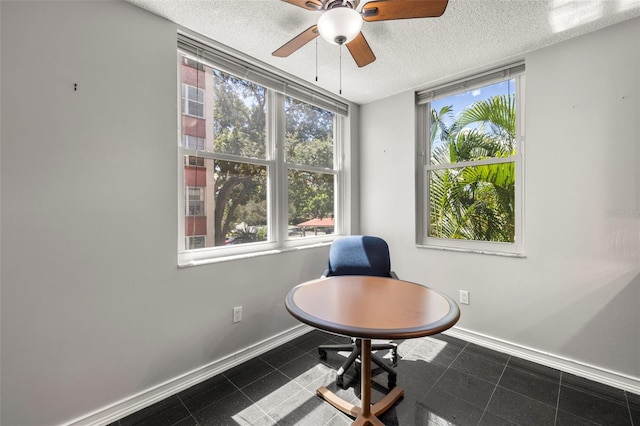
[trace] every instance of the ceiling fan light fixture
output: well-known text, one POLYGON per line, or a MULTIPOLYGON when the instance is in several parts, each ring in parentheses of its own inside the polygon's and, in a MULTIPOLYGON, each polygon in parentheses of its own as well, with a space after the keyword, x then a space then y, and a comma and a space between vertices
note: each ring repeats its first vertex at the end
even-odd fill
POLYGON ((356 11, 348 7, 336 7, 323 13, 319 19, 317 25, 318 31, 323 38, 331 44, 340 45, 348 43, 354 39, 360 32, 362 28, 363 22, 361 15, 356 11))

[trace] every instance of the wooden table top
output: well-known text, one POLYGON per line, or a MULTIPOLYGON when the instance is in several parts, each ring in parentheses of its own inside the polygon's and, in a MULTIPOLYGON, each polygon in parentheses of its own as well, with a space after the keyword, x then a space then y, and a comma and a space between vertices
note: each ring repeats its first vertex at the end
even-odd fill
POLYGON ((459 308, 451 298, 433 289, 414 283, 390 278, 365 276, 336 276, 310 281, 294 287, 288 294, 285 301, 286 308, 293 316, 302 322, 320 329, 352 337, 375 339, 396 339, 421 337, 438 333, 451 327, 458 321, 460 314, 459 308))

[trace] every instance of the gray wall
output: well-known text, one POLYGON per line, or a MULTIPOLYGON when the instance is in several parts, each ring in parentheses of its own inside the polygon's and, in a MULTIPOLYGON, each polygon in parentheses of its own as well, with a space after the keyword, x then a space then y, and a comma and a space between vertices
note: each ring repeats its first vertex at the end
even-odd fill
POLYGON ((439 288, 457 300, 459 288, 471 291, 471 305, 461 306, 462 316, 458 326, 479 339, 528 351, 537 356, 565 360, 605 376, 611 372, 640 391, 640 132, 640 20, 636 19, 526 55, 526 95, 525 222, 525 259, 416 248, 414 242, 415 204, 414 180, 415 112, 413 92, 408 92, 362 106, 361 187, 362 232, 381 235, 389 241, 395 269, 401 277, 439 288), (625 217, 609 217, 607 210, 620 211, 625 217))
POLYGON ((300 324, 284 310, 284 295, 295 284, 319 276, 326 264, 327 247, 177 270, 177 193, 176 26, 124 2, 1 2, 1 6, 2 104, 1 154, 2 350, 2 424, 15 426, 52 425, 70 421, 206 365, 300 324), (244 306, 243 322, 231 325, 232 306, 244 306))

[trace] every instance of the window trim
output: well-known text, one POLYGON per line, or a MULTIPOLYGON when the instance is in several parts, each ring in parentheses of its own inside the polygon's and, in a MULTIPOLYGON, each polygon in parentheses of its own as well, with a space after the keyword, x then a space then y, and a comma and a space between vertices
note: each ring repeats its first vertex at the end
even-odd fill
POLYGON ((525 257, 525 241, 524 222, 525 208, 523 195, 524 191, 525 119, 525 66, 523 61, 474 75, 466 79, 455 81, 416 92, 416 247, 515 257, 525 257), (515 171, 515 234, 513 243, 469 240, 459 240, 429 236, 429 198, 426 194, 429 190, 428 175, 429 171, 487 164, 508 163, 514 162, 515 171), (430 131, 430 108, 432 100, 486 86, 515 78, 516 116, 516 154, 505 158, 494 158, 470 162, 436 165, 430 165, 430 131))
MULTIPOLYGON (((185 56, 223 71, 263 86, 267 89, 267 111, 278 111, 277 106, 281 105, 280 113, 267 114, 266 136, 268 140, 265 160, 190 149, 182 144, 182 126, 180 117, 178 121, 178 241, 178 266, 183 267, 261 255, 318 246, 331 242, 338 236, 348 232, 350 227, 348 193, 350 186, 348 176, 344 170, 345 147, 350 145, 349 126, 345 125, 349 118, 348 113, 350 105, 339 98, 328 95, 265 69, 263 71, 272 77, 276 76, 286 84, 267 86, 256 75, 254 65, 248 66, 240 57, 233 57, 235 69, 229 69, 228 62, 231 55, 179 34, 177 55, 178 69, 177 87, 179 99, 182 95, 181 58, 185 56), (185 212, 184 155, 191 155, 219 160, 228 160, 267 166, 267 185, 269 241, 187 250, 185 242, 185 212), (327 169, 289 164, 284 161, 284 144, 285 124, 284 103, 285 97, 291 97, 334 113, 334 169, 327 169), (335 227, 332 235, 312 236, 299 239, 288 239, 288 187, 287 174, 290 168, 330 174, 334 175, 335 182, 334 203, 335 227), (185 40, 198 45, 197 57, 191 50, 184 51, 185 40), (210 60, 223 56, 226 62, 220 64, 210 60), (245 74, 237 74, 238 66, 246 66, 245 74)), ((183 115, 179 108, 178 117, 183 115)))

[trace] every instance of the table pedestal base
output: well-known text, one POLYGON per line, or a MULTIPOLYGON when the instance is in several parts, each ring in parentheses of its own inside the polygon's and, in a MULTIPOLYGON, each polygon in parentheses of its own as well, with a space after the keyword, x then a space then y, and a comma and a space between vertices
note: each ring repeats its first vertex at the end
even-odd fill
POLYGON ((375 404, 371 405, 371 339, 361 339, 361 407, 358 407, 340 398, 325 387, 321 387, 317 390, 317 394, 332 405, 347 414, 356 417, 353 425, 364 426, 368 425, 377 426, 385 426, 377 417, 377 416, 385 412, 399 399, 404 395, 404 390, 396 386, 391 391, 375 404))
POLYGON ((320 387, 317 391, 317 395, 329 403, 343 412, 356 418, 353 425, 363 425, 384 426, 384 424, 376 417, 385 412, 399 399, 404 395, 404 391, 400 388, 396 386, 392 391, 379 401, 371 406, 369 410, 362 410, 362 408, 343 400, 325 387, 320 387), (362 411, 368 411, 365 413, 362 411))

